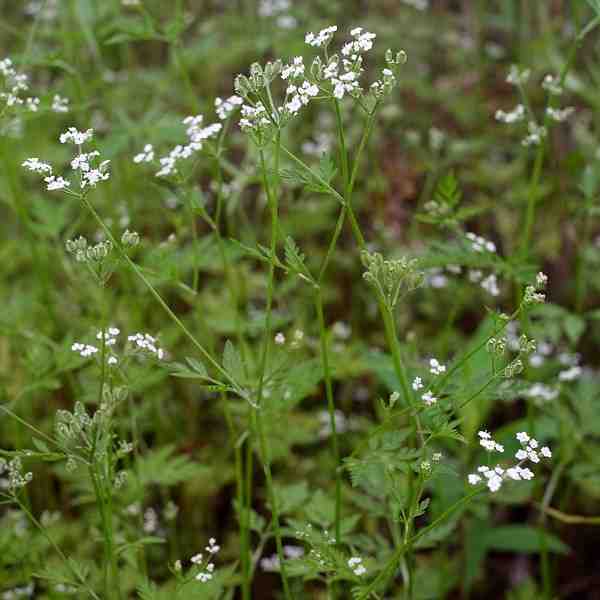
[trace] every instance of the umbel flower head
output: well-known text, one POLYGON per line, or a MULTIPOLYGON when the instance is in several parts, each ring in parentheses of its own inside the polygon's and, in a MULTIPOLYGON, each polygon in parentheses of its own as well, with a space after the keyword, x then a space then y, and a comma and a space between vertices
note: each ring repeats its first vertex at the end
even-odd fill
MULTIPOLYGON (((71 161, 70 165, 74 174, 78 174, 79 185, 82 190, 95 187, 100 183, 106 181, 111 177, 108 168, 110 160, 98 161, 100 155, 99 151, 82 152, 82 145, 92 140, 93 136, 93 130, 79 131, 74 127, 70 127, 58 137, 61 144, 72 144, 78 147, 78 152, 71 161)), ((45 176, 44 180, 48 191, 57 191, 70 189, 73 183, 71 179, 55 175, 52 166, 48 163, 43 162, 37 157, 25 159, 22 165, 25 169, 45 176)))
MULTIPOLYGON (((390 49, 385 53, 386 67, 382 70, 380 79, 373 82, 366 94, 360 80, 364 70, 363 65, 364 57, 373 47, 376 34, 366 31, 361 26, 350 30, 350 39, 340 49, 339 53, 329 53, 329 47, 338 28, 334 25, 325 28, 317 33, 310 32, 305 35, 305 43, 312 48, 320 49, 323 55, 313 58, 309 69, 303 56, 296 56, 286 63, 278 59, 263 66, 257 63, 252 64, 247 75, 238 75, 235 80, 235 91, 243 100, 240 123, 241 129, 250 135, 257 145, 263 146, 272 138, 274 131, 282 128, 312 101, 319 98, 341 100, 348 96, 357 99, 368 95, 375 101, 391 93, 396 84, 396 69, 406 62, 406 54, 402 51, 394 54, 390 49), (285 88, 281 94, 274 84, 280 79, 285 88)), ((359 103, 360 108, 367 110, 364 103, 359 103)))
POLYGON ((403 257, 399 259, 385 260, 380 253, 371 253, 365 250, 361 254, 361 258, 366 270, 362 276, 376 291, 380 298, 385 301, 390 309, 394 307, 401 295, 412 291, 421 285, 424 280, 424 274, 417 269, 417 260, 403 257))
MULTIPOLYGON (((528 461, 537 464, 542 459, 548 459, 552 457, 551 449, 546 446, 540 447, 538 441, 530 436, 525 432, 518 432, 516 438, 522 446, 515 454, 518 463, 508 467, 497 465, 493 468, 485 465, 479 466, 476 472, 468 475, 468 483, 475 486, 484 481, 491 492, 497 492, 507 480, 519 481, 524 480, 530 480, 534 478, 534 473, 529 468, 522 466, 528 461)), ((479 431, 480 444, 489 452, 504 453, 504 447, 493 440, 491 434, 486 431, 479 431)))

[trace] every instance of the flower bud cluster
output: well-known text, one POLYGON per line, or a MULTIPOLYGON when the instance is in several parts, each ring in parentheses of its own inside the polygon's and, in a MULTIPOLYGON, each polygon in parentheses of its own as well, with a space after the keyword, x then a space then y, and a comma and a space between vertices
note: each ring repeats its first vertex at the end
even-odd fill
POLYGON ((385 260, 381 254, 375 252, 371 253, 365 250, 361 254, 361 259, 366 269, 363 277, 376 291, 387 304, 390 309, 394 307, 403 292, 408 293, 419 287, 424 282, 424 274, 417 269, 417 260, 404 258, 391 260, 385 260))
POLYGON ((103 241, 89 247, 86 237, 80 236, 72 240, 68 240, 65 244, 67 252, 74 255, 76 261, 84 263, 89 262, 93 262, 100 263, 107 259, 113 250, 113 246, 110 240, 103 241))

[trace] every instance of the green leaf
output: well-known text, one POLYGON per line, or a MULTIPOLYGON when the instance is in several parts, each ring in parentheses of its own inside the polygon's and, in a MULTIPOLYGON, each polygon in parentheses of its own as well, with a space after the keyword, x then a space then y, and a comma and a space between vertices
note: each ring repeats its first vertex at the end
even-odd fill
POLYGON ((588 3, 598 16, 600 16, 600 0, 587 0, 588 3))
POLYGON ((223 366, 232 378, 238 382, 245 381, 246 378, 243 360, 239 352, 231 341, 227 340, 225 344, 223 355, 223 366))
POLYGON ((488 549, 499 551, 525 553, 537 553, 542 551, 544 544, 548 551, 560 554, 566 554, 570 551, 569 547, 565 544, 557 537, 541 529, 526 525, 506 525, 488 529, 485 536, 485 542, 488 549))
POLYGON ((286 261, 291 270, 308 281, 312 281, 312 277, 305 263, 305 257, 298 247, 294 240, 289 235, 285 240, 284 246, 286 261))
POLYGON ((319 167, 319 175, 325 182, 330 183, 337 171, 336 165, 334 160, 330 154, 324 153, 321 157, 319 167))
POLYGON ((137 458, 135 465, 135 471, 140 485, 145 486, 153 484, 165 486, 170 486, 193 479, 201 474, 205 474, 207 467, 193 462, 190 459, 187 455, 175 455, 175 449, 173 445, 168 445, 159 449, 149 451, 145 454, 137 458))

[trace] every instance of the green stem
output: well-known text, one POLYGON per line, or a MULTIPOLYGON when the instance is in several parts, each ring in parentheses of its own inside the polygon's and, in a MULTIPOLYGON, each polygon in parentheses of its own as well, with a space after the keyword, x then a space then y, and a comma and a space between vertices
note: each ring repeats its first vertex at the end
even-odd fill
MULTIPOLYGON (((380 573, 358 598, 358 600, 367 600, 374 592, 380 586, 384 587, 389 579, 394 573, 400 560, 406 551, 406 546, 403 545, 396 549, 392 556, 384 566, 380 573)), ((483 489, 477 489, 453 504, 429 525, 421 530, 410 538, 409 542, 412 546, 422 537, 434 529, 449 516, 464 504, 469 502, 475 496, 483 491, 483 489)))
POLYGON ((327 333, 325 323, 321 288, 319 285, 316 289, 315 305, 317 313, 320 336, 321 352, 321 357, 324 373, 326 394, 331 428, 331 438, 332 450, 335 466, 335 534, 336 544, 341 544, 341 505, 342 495, 341 466, 339 446, 335 413, 335 405, 333 395, 332 380, 329 362, 327 333))
POLYGON ((79 585, 85 589, 93 600, 101 600, 99 596, 91 589, 85 581, 73 567, 71 562, 61 549, 47 532, 43 525, 38 521, 24 504, 15 495, 15 501, 26 515, 30 521, 42 534, 53 548, 67 568, 72 574, 79 585))
POLYGON ((116 249, 121 257, 138 278, 144 283, 152 295, 186 337, 190 340, 206 361, 223 377, 227 380, 237 394, 243 398, 247 396, 245 392, 234 378, 217 362, 170 308, 156 289, 145 276, 141 270, 129 257, 115 238, 109 228, 89 201, 83 194, 80 198, 84 205, 96 220, 116 249))
MULTIPOLYGON (((258 439, 261 458, 271 505, 273 527, 275 536, 277 553, 280 565, 280 571, 285 598, 291 600, 291 596, 286 571, 279 517, 278 502, 272 477, 270 449, 264 430, 262 398, 269 350, 272 334, 272 312, 273 302, 277 244, 279 225, 278 198, 277 193, 272 190, 269 180, 264 150, 261 148, 259 152, 260 162, 263 184, 270 208, 271 224, 270 255, 268 279, 264 342, 259 371, 256 405, 252 407, 254 426, 258 439)), ((278 131, 275 142, 275 173, 279 172, 280 134, 278 131)))

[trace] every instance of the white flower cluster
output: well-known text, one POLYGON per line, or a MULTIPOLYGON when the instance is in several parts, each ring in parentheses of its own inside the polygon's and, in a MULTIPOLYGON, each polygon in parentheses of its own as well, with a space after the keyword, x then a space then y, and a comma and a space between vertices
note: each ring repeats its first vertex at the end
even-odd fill
MULTIPOLYGON (((518 432, 516 438, 522 446, 516 453, 515 457, 519 462, 515 465, 507 468, 497 465, 493 468, 484 465, 477 467, 477 473, 468 474, 468 482, 472 485, 477 485, 485 479, 488 489, 492 492, 497 492, 506 480, 530 480, 534 478, 534 473, 528 468, 522 466, 526 460, 538 464, 542 458, 552 458, 552 451, 546 446, 540 448, 537 440, 531 437, 525 432, 518 432)), ((480 443, 490 451, 504 452, 504 447, 493 441, 489 432, 479 431, 480 443)))
POLYGON ((241 113, 242 117, 239 122, 240 128, 244 131, 249 132, 259 130, 260 128, 269 127, 272 123, 268 116, 267 111, 263 103, 259 101, 255 106, 244 104, 241 109, 241 113))
POLYGON ((539 145, 546 136, 547 134, 547 130, 545 126, 538 125, 535 121, 530 121, 528 124, 528 134, 522 141, 522 145, 526 147, 534 145, 539 145))
POLYGON ((491 295, 495 297, 500 295, 500 289, 498 283, 498 279, 496 274, 493 273, 481 281, 481 287, 487 292, 491 295))
POLYGON ((575 107, 566 107, 563 109, 556 109, 549 106, 546 111, 549 118, 556 122, 563 122, 567 120, 575 111, 575 107))
POLYGON ((308 32, 305 36, 305 43, 310 46, 315 47, 324 47, 328 45, 331 41, 338 28, 334 25, 335 26, 330 26, 319 31, 316 35, 312 32, 308 32))
POLYGON ((496 110, 495 117, 497 121, 507 124, 512 124, 521 121, 525 118, 525 109, 522 104, 518 104, 513 110, 508 113, 502 110, 496 110))
POLYGON ((135 155, 133 159, 134 163, 138 164, 145 162, 152 162, 155 156, 154 149, 152 144, 146 144, 143 149, 143 151, 135 155))
POLYGON ((429 7, 429 0, 402 0, 403 3, 408 6, 420 11, 424 11, 428 9, 429 7))
POLYGON ((572 381, 578 379, 582 375, 583 371, 581 366, 578 365, 574 365, 569 368, 560 372, 559 375, 559 380, 562 382, 572 381))
POLYGON ((534 304, 545 303, 546 295, 540 291, 546 287, 548 280, 547 275, 541 272, 539 272, 536 277, 535 285, 526 286, 523 300, 524 304, 534 304))
MULTIPOLYGON (((81 153, 81 146, 93 138, 93 130, 80 131, 71 126, 67 131, 62 133, 59 138, 61 144, 70 143, 78 146, 80 151, 71 161, 71 168, 80 174, 80 188, 95 187, 98 183, 110 179, 110 174, 107 170, 110 160, 101 161, 97 166, 92 166, 100 154, 96 151, 81 153)), ((61 176, 54 175, 52 166, 41 161, 36 157, 25 159, 21 166, 26 169, 39 174, 45 174, 44 180, 48 191, 64 190, 71 187, 71 181, 61 176)))
POLYGON ((0 100, 4 100, 7 107, 14 107, 24 105, 32 112, 36 112, 40 103, 39 98, 33 97, 21 98, 21 93, 27 91, 29 88, 27 75, 17 72, 10 58, 0 59, 0 74, 4 79, 4 88, 6 91, 0 93, 0 100))
MULTIPOLYGON (((188 139, 188 143, 184 145, 177 144, 167 155, 162 157, 158 160, 162 168, 156 173, 156 177, 165 177, 178 173, 177 166, 178 161, 190 158, 195 153, 201 150, 204 146, 205 141, 215 137, 222 130, 222 123, 214 123, 202 128, 203 119, 203 115, 187 116, 182 123, 187 126, 186 133, 188 139)), ((133 159, 135 163, 150 162, 154 159, 154 150, 151 144, 145 144, 143 152, 136 154, 133 159)))
POLYGON ((542 383, 535 383, 529 387, 525 393, 525 395, 533 400, 538 404, 541 404, 552 401, 558 397, 559 391, 556 389, 546 385, 542 383))
POLYGON ((209 544, 205 548, 209 555, 206 560, 201 553, 195 555, 191 557, 190 562, 195 565, 200 565, 201 569, 196 575, 195 579, 203 583, 210 581, 213 577, 215 566, 213 562, 211 562, 212 557, 220 551, 220 546, 216 544, 216 538, 209 538, 209 544))
POLYGON ((128 341, 132 343, 136 349, 147 352, 155 356, 160 360, 164 359, 165 354, 164 350, 156 345, 156 338, 146 333, 136 333, 136 334, 128 336, 128 341))
POLYGON ((362 93, 358 79, 363 71, 362 67, 363 59, 362 55, 372 49, 376 34, 365 32, 360 26, 351 30, 350 34, 354 39, 346 44, 342 47, 343 63, 343 72, 340 73, 339 62, 332 60, 327 66, 324 72, 325 79, 330 81, 333 87, 333 96, 338 99, 342 99, 346 94, 355 95, 362 93))
POLYGON ((550 74, 549 74, 544 77, 542 84, 542 88, 546 90, 551 95, 561 95, 563 92, 559 79, 550 74))
POLYGON ((360 557, 351 557, 347 563, 350 568, 356 576, 361 576, 367 573, 366 567, 362 564, 364 560, 360 557))
POLYGON ((442 374, 447 371, 446 370, 446 366, 442 364, 435 358, 431 358, 429 361, 430 369, 430 373, 437 376, 442 374))
POLYGON ((297 25, 297 21, 295 17, 287 12, 292 8, 291 0, 260 0, 258 7, 258 15, 264 18, 275 18, 275 21, 278 27, 284 29, 292 29, 297 25))
MULTIPOLYGON (((432 375, 437 376, 441 375, 447 371, 447 367, 434 357, 429 360, 429 371, 432 375)), ((427 406, 431 406, 437 403, 438 399, 431 390, 427 390, 421 395, 421 399, 427 406)), ((423 390, 425 386, 422 377, 416 376, 413 380, 411 385, 412 389, 416 392, 423 390)))
MULTIPOLYGON (((261 569, 266 572, 280 572, 280 561, 276 553, 272 555, 261 558, 260 563, 261 569)), ((304 550, 301 546, 285 545, 283 548, 283 552, 286 558, 291 559, 298 559, 304 555, 304 550)))
POLYGON ((78 353, 82 357, 87 358, 99 352, 98 348, 94 346, 78 342, 74 342, 71 347, 71 350, 78 353))
POLYGON ((7 479, 0 479, 0 489, 6 489, 12 494, 16 494, 17 491, 25 486, 32 481, 34 475, 30 472, 23 472, 23 468, 21 460, 18 456, 8 462, 4 459, 0 457, 0 476, 3 476, 6 471, 7 479))
POLYGON ((504 452, 504 447, 493 440, 493 439, 490 433, 486 431, 479 431, 478 434, 480 441, 480 445, 490 452, 494 452, 495 451, 500 453, 504 452))
POLYGON ((521 86, 527 83, 532 72, 528 69, 521 70, 518 66, 512 65, 510 68, 509 73, 506 79, 506 82, 512 85, 521 86))
POLYGON ((294 84, 289 85, 286 90, 286 98, 291 96, 290 100, 285 102, 285 109, 290 115, 295 116, 303 106, 307 106, 311 99, 318 95, 319 91, 318 86, 305 80, 298 86, 294 84))
POLYGON ((69 113, 69 99, 65 97, 60 96, 59 94, 54 94, 51 109, 52 111, 58 113, 69 113))
POLYGON ((93 129, 88 129, 85 131, 80 131, 73 127, 69 127, 66 132, 64 132, 59 136, 59 140, 61 144, 70 143, 80 146, 89 141, 93 138, 93 129))
MULTIPOLYGON (((328 411, 324 410, 318 412, 318 420, 321 428, 318 433, 319 439, 325 439, 332 435, 332 428, 331 417, 328 411)), ((337 409, 334 412, 334 419, 337 436, 338 435, 342 434, 349 430, 351 424, 345 414, 341 410, 337 409)))
POLYGON ((33 583, 31 583, 25 586, 18 586, 10 590, 3 592, 1 596, 2 600, 16 600, 20 598, 32 598, 35 592, 35 587, 33 583))
POLYGON ((485 251, 487 251, 491 253, 495 253, 497 249, 495 244, 481 236, 479 236, 472 232, 468 232, 464 235, 471 243, 471 247, 475 252, 482 253, 485 251))
POLYGON ((233 95, 224 100, 218 96, 214 101, 215 109, 218 117, 222 120, 226 120, 236 110, 241 106, 243 102, 242 98, 236 95, 233 95))

